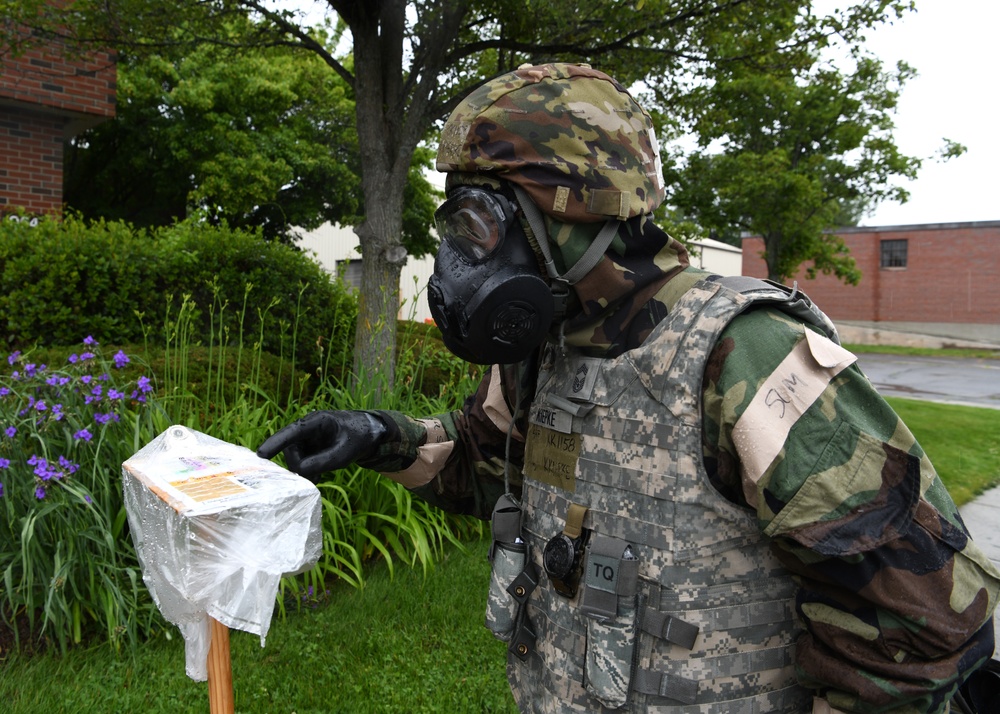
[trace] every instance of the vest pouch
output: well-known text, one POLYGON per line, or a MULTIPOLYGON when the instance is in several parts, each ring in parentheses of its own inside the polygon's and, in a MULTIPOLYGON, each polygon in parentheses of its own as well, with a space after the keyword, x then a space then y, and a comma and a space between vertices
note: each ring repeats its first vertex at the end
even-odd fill
POLYGON ((589 694, 610 709, 620 708, 627 703, 633 669, 637 632, 638 597, 637 592, 639 562, 635 557, 629 544, 619 539, 606 536, 592 535, 584 573, 585 585, 581 609, 587 618, 587 636, 585 670, 585 687, 589 694))
POLYGON ((496 542, 493 548, 493 558, 487 602, 486 625, 498 640, 509 641, 515 628, 516 617, 519 603, 507 589, 525 568, 527 548, 525 543, 504 543, 496 542))
POLYGON ((519 503, 508 493, 499 498, 495 505, 491 520, 492 543, 488 556, 492 564, 485 622, 488 629, 500 640, 509 642, 514 631, 516 618, 520 603, 508 589, 524 570, 527 559, 527 546, 521 538, 521 509, 519 503))

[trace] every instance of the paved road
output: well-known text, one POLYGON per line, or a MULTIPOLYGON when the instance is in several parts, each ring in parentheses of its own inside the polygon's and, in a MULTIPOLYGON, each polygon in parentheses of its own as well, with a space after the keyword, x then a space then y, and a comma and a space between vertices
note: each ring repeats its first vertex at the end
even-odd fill
POLYGON ((858 362, 862 370, 882 395, 969 405, 1000 409, 1000 359, 980 359, 906 356, 879 354, 859 354, 858 362))

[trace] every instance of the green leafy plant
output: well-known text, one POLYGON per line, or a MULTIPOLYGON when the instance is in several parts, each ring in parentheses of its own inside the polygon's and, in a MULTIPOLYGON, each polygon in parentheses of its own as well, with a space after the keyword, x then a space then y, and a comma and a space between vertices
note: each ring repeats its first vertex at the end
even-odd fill
POLYGON ((51 366, 34 361, 30 353, 13 352, 6 358, 10 372, 0 376, 0 570, 3 584, 2 611, 8 616, 25 616, 39 636, 48 636, 62 647, 81 641, 85 629, 96 624, 116 649, 125 640, 135 640, 137 629, 147 629, 158 618, 143 585, 131 542, 125 536, 125 513, 121 500, 120 465, 149 431, 153 409, 148 399, 154 388, 148 375, 124 379, 121 372, 132 359, 121 350, 106 359, 95 339, 87 337, 81 352, 72 354, 63 366, 51 366))

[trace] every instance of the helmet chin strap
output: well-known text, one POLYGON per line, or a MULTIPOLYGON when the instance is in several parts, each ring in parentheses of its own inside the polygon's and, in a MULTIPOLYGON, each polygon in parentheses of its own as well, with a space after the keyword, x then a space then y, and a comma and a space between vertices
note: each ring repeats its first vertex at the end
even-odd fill
POLYGON ((607 249, 617 234, 620 222, 615 219, 608 219, 593 241, 578 261, 561 276, 554 263, 543 216, 540 210, 530 198, 526 191, 517 184, 512 184, 513 190, 529 226, 542 253, 546 272, 552 283, 552 290, 555 303, 555 314, 554 321, 562 322, 565 314, 569 293, 569 286, 574 285, 585 276, 599 263, 607 249))

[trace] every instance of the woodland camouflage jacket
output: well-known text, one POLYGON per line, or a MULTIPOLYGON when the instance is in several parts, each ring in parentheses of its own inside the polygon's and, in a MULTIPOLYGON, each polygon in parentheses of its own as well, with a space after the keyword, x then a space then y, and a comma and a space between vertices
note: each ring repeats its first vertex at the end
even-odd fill
MULTIPOLYGON (((735 318, 713 348, 703 382, 704 460, 713 483, 727 498, 756 512, 759 526, 770 539, 773 550, 798 583, 797 611, 805 627, 794 654, 800 680, 837 711, 946 712, 950 698, 964 679, 994 652, 992 613, 997 602, 1000 574, 973 542, 943 484, 911 433, 854 363, 828 379, 804 402, 798 398, 793 372, 810 346, 810 328, 773 309, 763 307, 735 318)), ((417 421, 400 413, 381 412, 396 424, 400 436, 365 464, 399 480, 427 500, 447 510, 487 518, 504 488, 504 463, 509 453, 511 491, 518 494, 525 428, 522 412, 533 396, 536 367, 529 363, 493 369, 461 410, 417 421), (512 413, 518 414, 509 444, 507 437, 512 413)), ((651 299, 648 314, 666 315, 679 291, 705 274, 688 266, 651 299)))

